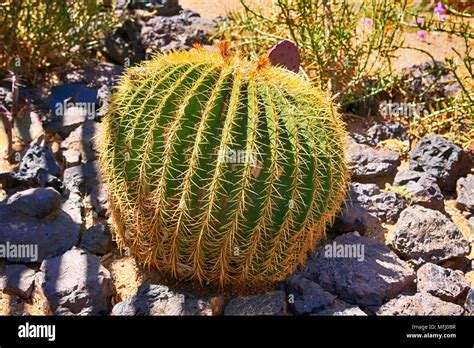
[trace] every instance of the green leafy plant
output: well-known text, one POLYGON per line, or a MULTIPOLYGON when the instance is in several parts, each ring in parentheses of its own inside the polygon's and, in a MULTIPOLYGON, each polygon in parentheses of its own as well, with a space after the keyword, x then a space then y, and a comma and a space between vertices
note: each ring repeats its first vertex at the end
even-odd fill
POLYGON ((222 40, 236 45, 250 56, 259 56, 270 45, 283 39, 290 39, 299 47, 303 69, 317 85, 327 89, 344 107, 389 87, 391 82, 392 57, 399 44, 401 24, 399 18, 405 7, 405 1, 388 0, 355 2, 347 0, 337 1, 315 0, 275 0, 270 7, 251 7, 241 0, 244 10, 230 13, 227 20, 222 23, 216 36, 222 40), (369 76, 376 79, 371 84, 370 94, 367 82, 369 76))
POLYGON ((7 0, 0 2, 0 35, 2 39, 2 45, 0 45, 0 69, 9 69, 20 74, 27 79, 33 79, 38 70, 76 60, 82 59, 87 51, 97 46, 104 32, 114 24, 113 7, 103 6, 111 1, 88 0, 80 1, 30 0, 7 0))
POLYGON ((325 93, 297 74, 268 64, 268 59, 249 61, 222 48, 220 53, 197 49, 186 52, 177 52, 156 56, 153 60, 129 69, 119 85, 105 119, 100 154, 101 167, 109 188, 112 217, 120 246, 127 247, 138 260, 179 277, 220 284, 282 280, 305 261, 307 254, 324 234, 326 224, 333 219, 346 190, 347 174, 344 159, 344 128, 341 120, 325 93))

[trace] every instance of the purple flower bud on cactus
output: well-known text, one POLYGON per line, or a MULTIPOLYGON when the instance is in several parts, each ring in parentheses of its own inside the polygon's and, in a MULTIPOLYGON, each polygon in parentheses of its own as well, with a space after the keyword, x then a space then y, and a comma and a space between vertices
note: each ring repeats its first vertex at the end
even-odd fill
POLYGON ((420 17, 418 18, 417 19, 417 24, 419 25, 423 25, 424 21, 424 19, 420 17))
POLYGON ((373 22, 371 18, 365 18, 364 23, 367 25, 371 25, 373 22))
POLYGON ((425 39, 426 35, 426 32, 423 30, 419 30, 417 34, 419 38, 424 39, 425 39))

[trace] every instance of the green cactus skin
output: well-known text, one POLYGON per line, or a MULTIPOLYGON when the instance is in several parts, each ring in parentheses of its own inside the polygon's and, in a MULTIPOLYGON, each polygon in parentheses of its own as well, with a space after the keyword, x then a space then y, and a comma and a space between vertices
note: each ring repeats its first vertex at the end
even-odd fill
POLYGON ((176 52, 160 55, 140 66, 128 69, 118 86, 105 119, 100 145, 101 168, 109 189, 112 220, 119 245, 130 249, 131 254, 144 265, 153 266, 178 278, 194 279, 202 283, 219 284, 258 283, 282 280, 304 262, 308 253, 324 235, 326 225, 332 221, 346 190, 348 177, 345 161, 344 125, 327 96, 299 75, 278 67, 270 66, 266 60, 251 62, 240 57, 196 48, 187 52, 176 52), (241 156, 239 163, 232 163, 232 150, 241 156))

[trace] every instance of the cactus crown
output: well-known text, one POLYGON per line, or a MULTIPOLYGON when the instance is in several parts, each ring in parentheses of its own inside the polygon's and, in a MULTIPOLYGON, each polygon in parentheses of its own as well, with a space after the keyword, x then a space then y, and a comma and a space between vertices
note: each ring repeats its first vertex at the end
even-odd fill
POLYGON ((110 194, 111 214, 120 247, 126 246, 138 260, 179 277, 196 279, 202 282, 216 283, 276 281, 284 278, 306 259, 307 254, 324 234, 326 224, 332 220, 346 189, 347 173, 344 161, 344 126, 328 97, 297 74, 268 64, 263 60, 252 62, 225 51, 213 52, 197 48, 187 52, 173 52, 156 56, 153 60, 129 69, 120 82, 105 118, 100 154, 102 169, 110 194))

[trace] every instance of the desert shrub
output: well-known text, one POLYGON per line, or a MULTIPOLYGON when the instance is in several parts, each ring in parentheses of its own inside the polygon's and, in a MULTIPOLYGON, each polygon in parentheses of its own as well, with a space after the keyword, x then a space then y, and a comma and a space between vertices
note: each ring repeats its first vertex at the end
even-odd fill
POLYGON ((347 0, 337 1, 313 0, 273 0, 271 7, 251 7, 241 0, 244 10, 230 13, 227 20, 220 25, 218 35, 220 39, 229 42, 251 56, 258 56, 279 40, 290 38, 299 47, 303 69, 315 83, 330 91, 334 99, 340 101, 343 106, 349 105, 367 94, 374 94, 381 90, 388 88, 391 75, 391 61, 399 43, 401 24, 399 17, 405 7, 405 1, 392 0, 356 2, 347 0), (378 80, 370 82, 370 92, 366 82, 369 76, 376 76, 378 80))
POLYGON ((84 58, 87 51, 97 46, 105 31, 111 27, 114 21, 113 8, 110 1, 91 0, 73 1, 38 0, 7 0, 0 3, 0 35, 3 41, 0 47, 0 69, 10 69, 19 73, 29 79, 33 78, 38 70, 57 65, 70 61, 84 58))
MULTIPOLYGON (((449 76, 449 79, 441 78, 431 82, 427 88, 414 89, 410 82, 405 80, 397 86, 397 93, 404 96, 404 100, 423 105, 424 112, 409 120, 409 133, 414 140, 431 133, 440 134, 465 148, 469 148, 473 144, 474 134, 473 120, 474 110, 474 98, 473 83, 474 79, 473 62, 474 58, 472 45, 474 37, 474 31, 472 25, 472 19, 468 12, 460 12, 449 5, 457 5, 450 1, 448 6, 438 1, 434 8, 427 12, 407 12, 403 21, 405 25, 426 35, 443 32, 460 39, 463 44, 462 50, 453 46, 451 47, 452 55, 445 58, 443 63, 435 63, 431 53, 418 48, 411 48, 424 52, 430 61, 428 65, 436 70, 439 75, 449 76), (433 91, 443 87, 443 83, 457 86, 458 92, 438 95, 433 91)), ((432 75, 436 72, 426 69, 425 73, 432 75)), ((468 9, 468 7, 457 6, 457 8, 468 9)), ((422 80, 423 75, 417 79, 422 80)))

